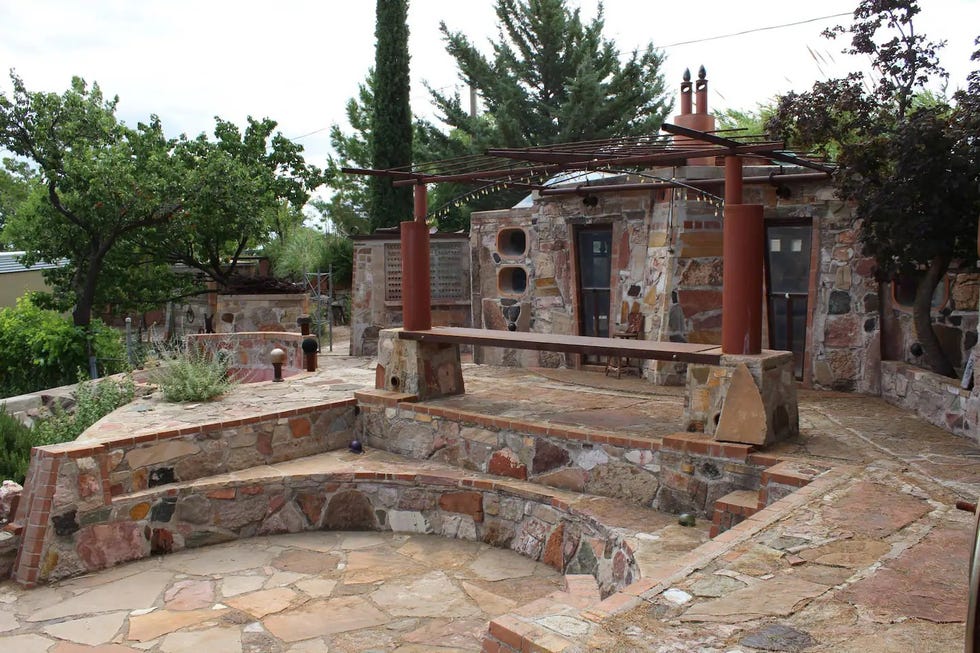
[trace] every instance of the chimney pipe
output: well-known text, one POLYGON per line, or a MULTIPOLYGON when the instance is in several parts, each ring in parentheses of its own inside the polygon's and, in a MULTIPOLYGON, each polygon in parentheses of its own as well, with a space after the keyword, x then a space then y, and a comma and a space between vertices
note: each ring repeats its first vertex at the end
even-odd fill
POLYGON ((689 68, 684 70, 683 80, 680 87, 680 115, 690 115, 692 112, 692 91, 691 74, 689 68))
POLYGON ((695 85, 696 105, 696 113, 702 115, 708 114, 708 83, 706 77, 706 70, 703 65, 699 67, 698 79, 695 85))

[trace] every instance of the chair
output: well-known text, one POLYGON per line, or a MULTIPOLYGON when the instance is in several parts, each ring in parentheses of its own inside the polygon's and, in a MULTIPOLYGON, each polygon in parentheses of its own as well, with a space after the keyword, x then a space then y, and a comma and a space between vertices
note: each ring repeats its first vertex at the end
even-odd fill
MULTIPOLYGON (((631 312, 627 317, 627 325, 625 330, 613 331, 612 338, 638 340, 642 332, 644 317, 640 312, 631 312)), ((621 374, 623 367, 629 365, 629 356, 617 355, 609 355, 605 373, 607 376, 612 371, 616 371, 616 378, 621 378, 621 374)), ((643 376, 639 364, 636 369, 638 376, 643 376)))

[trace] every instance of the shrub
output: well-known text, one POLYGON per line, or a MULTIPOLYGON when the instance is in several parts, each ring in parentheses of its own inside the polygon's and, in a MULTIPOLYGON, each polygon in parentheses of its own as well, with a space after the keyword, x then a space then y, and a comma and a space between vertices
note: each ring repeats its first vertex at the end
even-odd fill
POLYGON ((151 381, 161 387, 165 400, 173 402, 196 401, 208 401, 228 391, 237 384, 228 374, 231 357, 217 355, 191 348, 184 353, 172 352, 166 354, 162 365, 151 373, 151 381))
POLYGON ((30 449, 33 445, 31 429, 6 412, 6 407, 0 404, 0 480, 12 480, 23 485, 28 465, 30 449))
POLYGON ((74 394, 75 404, 72 410, 67 411, 56 404, 52 416, 36 423, 32 437, 35 445, 55 444, 74 440, 97 421, 117 408, 132 401, 135 393, 135 382, 128 376, 122 380, 104 379, 98 381, 84 380, 80 381, 74 394))
MULTIPOLYGON (((26 296, 18 299, 16 306, 0 309, 0 397, 11 396, 74 383, 80 370, 88 370, 88 352, 85 329, 73 325, 71 321, 55 311, 41 309, 26 296)), ((102 375, 127 370, 125 350, 121 335, 115 330, 95 320, 90 326, 94 354, 98 360, 102 375)))

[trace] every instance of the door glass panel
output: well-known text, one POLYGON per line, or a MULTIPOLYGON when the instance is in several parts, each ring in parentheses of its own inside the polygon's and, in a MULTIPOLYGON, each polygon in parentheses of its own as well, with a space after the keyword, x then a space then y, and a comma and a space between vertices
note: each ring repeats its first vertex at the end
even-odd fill
POLYGON ((588 336, 605 337, 609 334, 610 286, 611 262, 611 228, 590 228, 579 231, 577 252, 580 281, 580 334, 588 336))
POLYGON ((778 350, 788 350, 794 353, 796 377, 802 379, 808 309, 808 296, 810 271, 811 225, 787 225, 769 224, 767 228, 766 242, 767 248, 769 347, 778 350))

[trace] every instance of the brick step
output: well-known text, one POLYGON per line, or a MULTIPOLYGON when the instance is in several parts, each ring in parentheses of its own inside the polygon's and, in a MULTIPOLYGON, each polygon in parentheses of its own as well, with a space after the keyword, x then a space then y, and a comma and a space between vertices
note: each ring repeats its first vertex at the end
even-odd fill
POLYGON ((758 512, 759 491, 754 490, 736 490, 716 500, 715 504, 710 535, 713 538, 726 531, 746 518, 758 512))
POLYGON ((549 650, 559 651, 572 645, 574 640, 540 626, 535 622, 547 624, 557 627, 564 622, 579 622, 580 614, 601 603, 600 591, 594 577, 587 575, 565 575, 564 580, 565 589, 550 594, 491 620, 483 640, 482 651, 500 653, 519 652, 526 650, 544 651, 549 650), (525 647, 528 642, 534 642, 535 648, 525 647))

